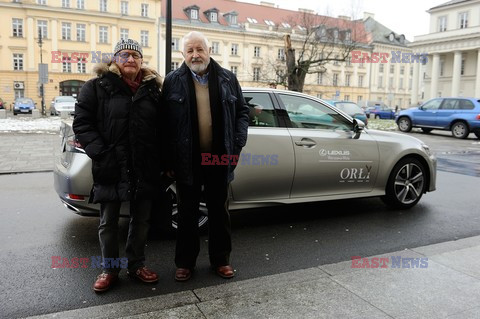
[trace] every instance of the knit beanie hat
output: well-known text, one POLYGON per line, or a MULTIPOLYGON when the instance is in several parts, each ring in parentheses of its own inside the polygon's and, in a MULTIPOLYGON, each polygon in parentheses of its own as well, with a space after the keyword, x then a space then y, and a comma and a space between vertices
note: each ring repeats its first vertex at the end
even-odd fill
POLYGON ((142 58, 143 58, 143 52, 141 47, 138 42, 132 39, 120 39, 115 46, 114 55, 117 55, 120 51, 125 50, 133 50, 139 52, 142 58))

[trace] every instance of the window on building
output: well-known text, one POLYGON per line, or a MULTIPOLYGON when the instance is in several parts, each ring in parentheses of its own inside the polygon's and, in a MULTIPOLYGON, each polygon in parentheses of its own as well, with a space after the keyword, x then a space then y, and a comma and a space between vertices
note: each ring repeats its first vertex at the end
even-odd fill
POLYGON ((389 86, 387 86, 391 89, 394 88, 394 79, 395 78, 391 77, 389 79, 389 86))
POLYGON ((62 7, 65 8, 70 8, 71 2, 70 4, 70 0, 62 0, 62 7))
POLYGON ((334 40, 337 40, 338 38, 339 33, 338 29, 334 29, 333 34, 334 40))
POLYGON ((19 54, 15 53, 13 55, 13 70, 20 71, 24 70, 23 69, 23 54, 19 54))
POLYGON ((47 3, 47 1, 45 0, 37 0, 37 4, 42 5, 46 5, 47 3))
POLYGON ((77 24, 76 27, 76 37, 77 41, 81 42, 85 42, 86 40, 86 25, 84 24, 77 24))
POLYGON ((281 49, 278 49, 277 59, 282 60, 282 61, 285 60, 285 49, 283 48, 279 48, 281 49))
POLYGON ((219 54, 219 42, 213 41, 215 42, 211 42, 211 50, 212 54, 219 54))
POLYGON ((81 59, 80 58, 77 64, 77 67, 78 73, 86 73, 86 59, 84 58, 81 59))
POLYGON ((99 29, 99 43, 108 43, 108 27, 104 26, 100 26, 99 29))
POLYGON ((357 103, 363 100, 363 96, 359 95, 358 97, 357 95, 357 103))
POLYGON ((41 34, 42 39, 44 39, 48 37, 47 28, 47 21, 45 20, 38 20, 37 23, 37 34, 39 35, 41 34))
POLYGON ((411 79, 409 79, 409 86, 408 84, 409 90, 412 90, 413 82, 413 80, 411 79))
POLYGON ((344 95, 344 99, 345 101, 349 101, 350 99, 350 95, 344 95))
POLYGON ((121 28, 120 31, 120 38, 125 40, 129 38, 129 29, 123 28, 121 28))
POLYGON ((323 73, 317 73, 317 84, 322 85, 323 85, 323 73))
POLYGON ((225 14, 224 15, 224 16, 227 22, 231 25, 236 25, 237 23, 237 13, 235 12, 230 12, 225 14))
POLYGON ((71 40, 71 23, 63 22, 62 23, 62 40, 71 40))
POLYGON ((463 13, 459 13, 459 28, 462 29, 467 28, 468 26, 468 12, 461 12, 463 13))
POLYGON ((440 63, 440 71, 439 69, 440 76, 443 76, 444 74, 445 61, 441 60, 440 63))
POLYGON ((13 37, 23 37, 23 19, 21 19, 13 18, 12 21, 13 37))
POLYGON ((338 75, 339 74, 335 73, 334 72, 332 82, 333 86, 338 86, 338 75))
POLYGON ((255 24, 259 22, 254 18, 247 17, 247 21, 250 23, 254 23, 255 24))
POLYGON ((282 21, 282 26, 285 28, 291 28, 291 25, 289 23, 283 22, 282 21))
POLYGON ((335 59, 333 63, 333 65, 338 66, 339 64, 339 60, 338 62, 339 56, 340 55, 335 55, 334 59, 335 59))
POLYGON ((446 16, 442 16, 438 18, 438 30, 439 32, 443 32, 447 30, 447 18, 446 16))
POLYGON ((271 20, 264 20, 265 23, 270 26, 275 26, 275 23, 271 20))
POLYGON ((141 30, 140 41, 142 43, 140 43, 142 47, 148 47, 149 45, 149 31, 145 30, 141 30))
POLYGON ((395 65, 391 64, 390 67, 390 72, 389 70, 390 74, 393 74, 395 71, 395 65))
POLYGON ((124 15, 128 15, 128 1, 121 1, 121 14, 124 15))
POLYGON ((346 66, 351 66, 351 57, 347 57, 345 61, 346 62, 346 66))
POLYGON ((384 64, 382 63, 380 64, 379 65, 379 73, 383 73, 384 71, 384 64))
POLYGON ((179 62, 172 62, 171 65, 171 71, 173 71, 179 68, 179 62))
POLYGON ((77 9, 79 9, 84 10, 85 8, 85 0, 77 0, 77 9))
POLYGON ((198 20, 198 10, 196 9, 191 9, 190 12, 190 19, 194 20, 198 20))
POLYGON ((461 65, 461 75, 464 75, 465 71, 465 62, 466 62, 464 58, 462 58, 461 65))
POLYGON ((345 77, 345 86, 350 86, 350 82, 351 76, 350 74, 346 74, 345 77))
POLYGON ((236 77, 238 74, 238 66, 231 66, 230 69, 233 74, 235 74, 236 77))
POLYGON ((209 17, 210 22, 218 22, 218 13, 214 11, 210 12, 210 19, 209 17))
POLYGON ((238 44, 232 44, 231 47, 231 55, 236 55, 234 56, 238 55, 238 44))
POLYGON ((179 48, 179 42, 180 42, 179 38, 172 38, 172 51, 177 51, 181 50, 179 48))
POLYGON ((378 88, 383 88, 383 77, 381 74, 378 78, 378 88))
POLYGON ((142 3, 141 6, 141 16, 144 17, 148 17, 148 4, 142 3))
POLYGON ((65 57, 64 59, 63 57, 62 67, 62 71, 65 73, 70 73, 72 72, 71 63, 71 58, 69 57, 65 57))
POLYGON ((99 2, 100 5, 99 10, 102 12, 106 12, 107 10, 107 0, 100 0, 100 4, 99 2))
POLYGON ((413 76, 413 67, 411 67, 409 72, 410 76, 413 76))
POLYGON ((403 83, 404 79, 405 78, 401 77, 399 79, 399 89, 403 89, 403 83))
POLYGON ((254 49, 254 57, 260 57, 260 49, 262 49, 258 46, 255 46, 254 49))
POLYGON ((256 82, 260 81, 260 68, 258 67, 254 67, 253 70, 253 81, 256 82))
POLYGON ((358 87, 363 87, 364 76, 363 75, 359 75, 358 78, 358 87))
POLYGON ((403 66, 400 66, 400 74, 403 75, 404 75, 405 71, 405 66, 401 65, 403 66))

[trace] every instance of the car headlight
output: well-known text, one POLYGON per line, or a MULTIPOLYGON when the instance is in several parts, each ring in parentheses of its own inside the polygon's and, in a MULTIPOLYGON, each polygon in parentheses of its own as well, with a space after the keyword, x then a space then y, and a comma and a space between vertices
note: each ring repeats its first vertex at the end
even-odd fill
POLYGON ((422 144, 422 147, 427 154, 428 155, 430 156, 434 154, 432 153, 429 146, 425 144, 422 144))

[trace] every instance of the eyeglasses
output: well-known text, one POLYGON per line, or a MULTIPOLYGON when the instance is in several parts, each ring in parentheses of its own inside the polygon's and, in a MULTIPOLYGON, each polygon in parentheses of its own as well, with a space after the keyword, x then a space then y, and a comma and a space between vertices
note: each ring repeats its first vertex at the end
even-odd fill
POLYGON ((131 56, 136 60, 141 58, 142 56, 141 57, 140 53, 136 52, 128 53, 130 52, 121 52, 123 53, 119 53, 118 56, 123 59, 128 60, 129 57, 131 56))

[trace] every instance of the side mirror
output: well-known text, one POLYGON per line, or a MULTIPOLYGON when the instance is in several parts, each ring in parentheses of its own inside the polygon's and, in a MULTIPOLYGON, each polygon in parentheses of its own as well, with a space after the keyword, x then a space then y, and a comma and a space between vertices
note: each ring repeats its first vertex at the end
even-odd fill
POLYGON ((353 122, 353 131, 355 134, 353 138, 356 139, 357 139, 360 137, 361 133, 364 129, 365 127, 365 123, 362 121, 358 119, 354 119, 353 122))

